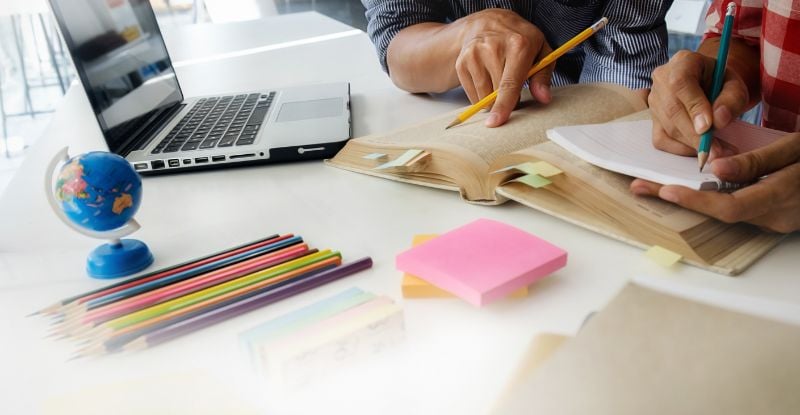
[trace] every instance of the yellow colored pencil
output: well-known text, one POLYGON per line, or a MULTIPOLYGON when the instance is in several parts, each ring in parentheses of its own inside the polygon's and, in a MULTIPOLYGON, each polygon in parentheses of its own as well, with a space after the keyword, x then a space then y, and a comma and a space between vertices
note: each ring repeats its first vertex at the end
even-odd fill
MULTIPOLYGON (((560 57, 590 37, 605 26, 609 20, 605 16, 591 26, 580 33, 549 54, 530 69, 525 78, 530 78, 535 74, 553 63, 560 57)), ((457 116, 445 129, 455 126, 462 123, 470 118, 484 108, 490 105, 496 98, 498 94, 498 90, 496 90, 468 108, 457 116)))

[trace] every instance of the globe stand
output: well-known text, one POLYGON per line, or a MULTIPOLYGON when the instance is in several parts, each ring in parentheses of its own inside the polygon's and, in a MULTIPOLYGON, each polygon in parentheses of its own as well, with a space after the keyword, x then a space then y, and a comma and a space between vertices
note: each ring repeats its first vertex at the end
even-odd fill
POLYGON ((111 279, 133 274, 146 268, 153 263, 154 258, 146 244, 136 239, 122 239, 103 244, 94 249, 89 255, 87 259, 86 271, 91 277, 101 279, 111 279))
POLYGON ((59 163, 69 162, 68 148, 65 147, 56 154, 49 164, 45 180, 45 188, 48 202, 58 217, 69 227, 80 233, 93 238, 110 240, 110 242, 99 246, 90 253, 87 259, 86 270, 90 277, 101 279, 107 279, 116 278, 136 273, 146 268, 153 263, 154 257, 145 243, 135 239, 120 239, 140 229, 140 225, 135 219, 131 219, 124 225, 116 229, 102 232, 83 228, 72 222, 60 208, 52 191, 53 187, 52 176, 59 163))

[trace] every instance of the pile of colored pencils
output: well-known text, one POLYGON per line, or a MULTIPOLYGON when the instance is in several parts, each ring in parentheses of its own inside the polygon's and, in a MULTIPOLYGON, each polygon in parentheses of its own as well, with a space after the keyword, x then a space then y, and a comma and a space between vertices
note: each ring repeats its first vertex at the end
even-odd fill
POLYGON ((75 357, 93 356, 117 352, 144 349, 253 310, 371 267, 372 261, 368 257, 342 265, 341 254, 337 251, 310 249, 301 237, 289 234, 272 236, 198 259, 127 280, 110 286, 65 299, 34 314, 50 316, 54 319, 51 337, 76 340, 81 348, 75 357))

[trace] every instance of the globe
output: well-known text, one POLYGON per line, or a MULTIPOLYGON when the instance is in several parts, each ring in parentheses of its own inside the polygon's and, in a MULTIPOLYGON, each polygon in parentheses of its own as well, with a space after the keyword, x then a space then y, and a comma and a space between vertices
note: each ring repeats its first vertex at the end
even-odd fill
POLYGON ((142 182, 138 174, 125 159, 115 154, 96 151, 83 154, 69 159, 60 170, 57 177, 54 191, 61 208, 68 219, 78 226, 95 231, 107 231, 122 227, 133 218, 141 203, 142 191, 142 182))
POLYGON ((95 151, 70 158, 67 148, 63 148, 51 159, 45 178, 48 202, 58 217, 68 226, 74 230, 90 237, 109 240, 96 248, 87 256, 86 271, 92 278, 115 278, 132 274, 142 270, 153 263, 154 257, 145 243, 135 239, 122 239, 141 227, 133 217, 141 204, 142 194, 142 181, 138 174, 125 159, 115 154, 95 151))

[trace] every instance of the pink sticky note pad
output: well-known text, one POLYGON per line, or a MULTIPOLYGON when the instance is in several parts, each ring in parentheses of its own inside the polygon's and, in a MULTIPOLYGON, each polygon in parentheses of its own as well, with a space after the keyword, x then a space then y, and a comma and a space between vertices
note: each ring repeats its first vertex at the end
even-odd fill
POLYGON ((507 224, 487 219, 479 219, 401 253, 396 258, 396 267, 401 271, 414 275, 471 303, 480 306, 501 298, 554 272, 566 264, 567 252, 535 236, 507 224))

